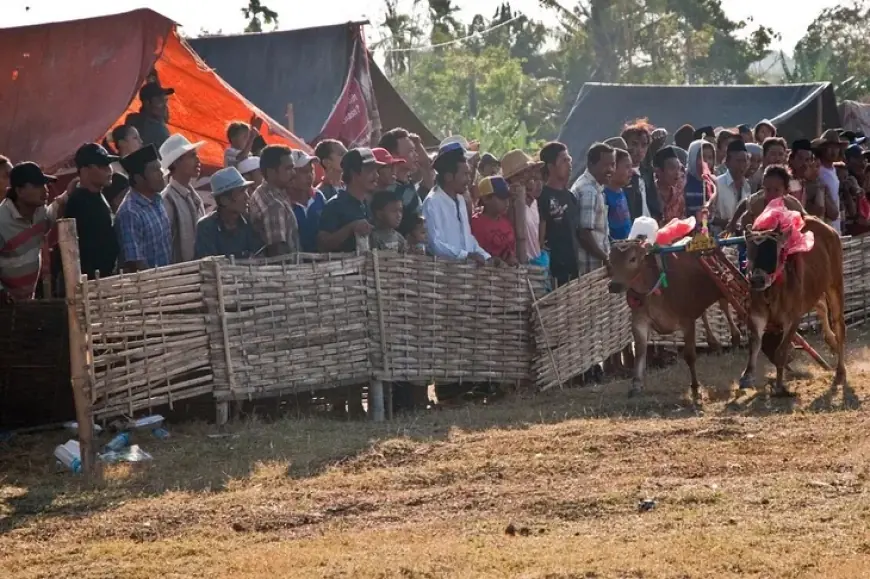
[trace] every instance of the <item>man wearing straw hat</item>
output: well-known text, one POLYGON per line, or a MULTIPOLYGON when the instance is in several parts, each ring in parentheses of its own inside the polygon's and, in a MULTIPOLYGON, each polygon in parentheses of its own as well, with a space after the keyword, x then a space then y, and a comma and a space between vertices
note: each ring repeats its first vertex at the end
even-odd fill
POLYGON ((172 233, 173 263, 179 263, 193 260, 195 254, 196 224, 205 214, 205 206, 200 196, 193 187, 193 183, 198 179, 201 169, 201 164, 196 152, 205 142, 190 143, 182 134, 173 134, 160 147, 161 164, 163 169, 169 176, 169 183, 161 194, 165 202, 166 212, 171 225, 172 233))
POLYGON ((228 167, 214 173, 210 179, 211 188, 216 204, 216 209, 198 222, 196 232, 195 255, 197 259, 209 256, 222 256, 240 258, 250 258, 259 252, 263 245, 253 228, 244 216, 248 211, 248 198, 247 189, 253 183, 244 178, 236 167, 228 167))
MULTIPOLYGON (((542 171, 543 163, 532 158, 522 150, 516 149, 505 154, 500 163, 503 176, 514 192, 518 188, 523 188, 525 192, 526 228, 526 254, 530 263, 546 267, 548 263, 547 258, 543 256, 540 239, 540 214, 537 201, 541 194, 543 185, 542 171)), ((515 193, 512 199, 517 199, 515 193)))

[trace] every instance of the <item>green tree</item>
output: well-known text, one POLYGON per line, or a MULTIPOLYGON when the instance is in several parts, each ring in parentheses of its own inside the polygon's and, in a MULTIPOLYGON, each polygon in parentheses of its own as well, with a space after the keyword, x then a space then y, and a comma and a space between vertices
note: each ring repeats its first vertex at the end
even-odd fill
POLYGON ((775 35, 771 29, 759 26, 746 35, 750 22, 729 20, 722 9, 720 0, 581 0, 570 10, 559 0, 540 0, 541 4, 554 10, 561 16, 562 28, 559 37, 559 51, 564 53, 560 59, 563 66, 562 77, 566 79, 566 101, 571 102, 583 83, 589 81, 643 83, 745 83, 754 81, 748 73, 749 65, 765 55, 775 35))
POLYGON ((431 27, 430 40, 433 45, 445 43, 450 41, 462 35, 463 27, 455 16, 460 9, 453 4, 452 0, 428 0, 429 11, 429 15, 431 22, 431 27))
POLYGON ((790 82, 806 82, 833 81, 838 98, 855 100, 870 94, 870 39, 867 32, 870 26, 870 9, 866 2, 855 2, 850 5, 825 9, 808 28, 805 35, 796 46, 794 54, 795 65, 790 69, 784 66, 786 79, 790 82))
MULTIPOLYGON (((383 49, 385 53, 385 67, 388 75, 404 74, 409 68, 412 55, 411 49, 414 45, 414 40, 422 36, 423 32, 413 16, 413 13, 403 13, 398 11, 398 0, 384 0, 385 10, 384 19, 379 25, 383 33, 383 39, 373 45, 373 50, 383 49)), ((415 7, 419 0, 414 0, 415 7)))
POLYGON ((510 56, 507 47, 486 47, 478 52, 462 46, 453 46, 437 52, 432 51, 419 55, 410 73, 391 79, 426 124, 442 134, 462 134, 469 139, 478 140, 499 155, 515 147, 531 148, 541 139, 554 133, 557 116, 560 111, 560 88, 558 83, 533 78, 523 72, 521 60, 510 56))
POLYGON ((241 9, 244 17, 249 20, 244 32, 251 33, 258 33, 263 31, 262 25, 267 24, 277 28, 278 22, 278 13, 270 9, 258 0, 249 0, 247 6, 241 9))

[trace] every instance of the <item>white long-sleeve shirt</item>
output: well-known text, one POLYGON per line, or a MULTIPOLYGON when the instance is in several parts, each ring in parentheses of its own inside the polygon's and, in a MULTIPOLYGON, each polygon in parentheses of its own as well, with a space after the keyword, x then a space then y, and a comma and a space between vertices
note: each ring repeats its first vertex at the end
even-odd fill
POLYGON ((435 186, 427 196, 422 205, 422 209, 426 224, 429 250, 434 255, 445 258, 463 260, 471 254, 478 254, 488 260, 491 256, 481 248, 471 231, 467 205, 463 197, 459 196, 452 198, 439 187, 435 186))

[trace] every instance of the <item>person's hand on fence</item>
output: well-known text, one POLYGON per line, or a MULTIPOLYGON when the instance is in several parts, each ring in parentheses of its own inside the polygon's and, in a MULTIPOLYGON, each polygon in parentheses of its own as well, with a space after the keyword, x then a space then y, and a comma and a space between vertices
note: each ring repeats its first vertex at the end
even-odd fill
POLYGON ((372 226, 366 219, 361 219, 356 221, 351 224, 353 231, 355 235, 362 236, 369 235, 372 230, 372 226))
POLYGON ((473 262, 480 266, 486 264, 486 259, 480 254, 474 253, 468 254, 468 259, 473 262))

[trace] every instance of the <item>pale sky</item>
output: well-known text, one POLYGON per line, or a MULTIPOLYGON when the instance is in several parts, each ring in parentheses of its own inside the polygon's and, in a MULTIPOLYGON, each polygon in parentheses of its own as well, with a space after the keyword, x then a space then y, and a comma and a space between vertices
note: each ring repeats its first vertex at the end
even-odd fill
MULTIPOLYGON (((209 2, 182 0, 85 0, 77 2, 68 0, 2 0, 3 9, 2 28, 97 16, 148 7, 173 19, 183 26, 187 35, 196 35, 202 28, 212 32, 235 33, 243 32, 245 22, 240 10, 248 2, 244 0, 214 0, 209 2)), ((754 18, 755 23, 771 26, 782 35, 782 43, 776 46, 790 52, 807 27, 823 8, 837 5, 839 0, 723 0, 723 8, 730 17, 736 19, 754 18)), ((368 18, 374 25, 382 20, 384 1, 378 0, 262 0, 264 4, 279 14, 279 29, 301 28, 368 18)), ((467 22, 477 12, 490 17, 503 0, 453 0, 461 8, 460 19, 467 22)), ((555 14, 540 7, 538 0, 511 0, 510 5, 532 17, 551 23, 555 21, 555 14)), ((399 0, 401 7, 408 8, 414 0, 399 0)), ((563 0, 562 5, 572 8, 576 0, 563 0)), ((368 31, 369 38, 377 37, 376 30, 371 26, 368 31)))

